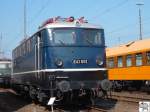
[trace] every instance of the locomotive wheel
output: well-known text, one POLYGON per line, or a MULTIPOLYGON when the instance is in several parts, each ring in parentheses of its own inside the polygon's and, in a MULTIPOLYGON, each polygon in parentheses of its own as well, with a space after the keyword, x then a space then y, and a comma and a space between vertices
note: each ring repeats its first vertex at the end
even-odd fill
POLYGON ((64 97, 62 92, 59 90, 57 90, 56 93, 56 101, 59 101, 63 100, 63 96, 64 97))
POLYGON ((47 104, 48 100, 49 100, 47 95, 46 94, 43 90, 38 90, 37 93, 37 100, 41 103, 45 105, 47 104))
POLYGON ((36 100, 37 98, 37 91, 34 87, 30 87, 29 94, 29 95, 32 100, 36 100))
POLYGON ((64 92, 63 94, 63 98, 61 102, 62 102, 63 105, 68 105, 72 104, 72 96, 71 92, 64 92))

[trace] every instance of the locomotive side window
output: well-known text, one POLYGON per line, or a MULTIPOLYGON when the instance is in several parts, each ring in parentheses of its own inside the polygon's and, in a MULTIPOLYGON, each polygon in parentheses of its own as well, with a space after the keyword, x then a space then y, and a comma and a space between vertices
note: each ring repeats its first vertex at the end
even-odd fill
POLYGON ((142 54, 140 53, 138 54, 136 54, 136 66, 141 66, 142 64, 142 54))
POLYGON ((114 58, 108 58, 107 62, 108 68, 113 68, 114 66, 114 58))
POLYGON ((17 49, 15 49, 12 54, 14 58, 17 58, 17 49))
POLYGON ((41 33, 40 41, 41 45, 42 43, 47 44, 50 42, 46 39, 50 39, 50 41, 52 41, 51 37, 52 38, 51 34, 51 30, 49 28, 47 32, 47 30, 43 30, 39 33, 41 33))
POLYGON ((75 39, 76 35, 75 36, 75 31, 71 29, 54 29, 52 33, 53 37, 54 43, 59 44, 63 44, 61 45, 68 44, 74 44, 75 43, 75 39))
POLYGON ((18 47, 18 53, 20 57, 21 55, 21 47, 18 47))
POLYGON ((123 60, 122 56, 120 56, 116 59, 118 59, 117 61, 118 63, 117 62, 118 67, 123 67, 123 60))
POLYGON ((25 55, 26 51, 26 47, 24 42, 22 46, 22 55, 25 55))
POLYGON ((33 35, 30 40, 30 51, 34 50, 35 45, 36 41, 36 35, 33 35))
POLYGON ((18 57, 18 48, 16 48, 13 53, 14 57, 14 59, 18 57))
POLYGON ((31 43, 30 38, 27 42, 27 52, 30 52, 31 50, 31 43))
POLYGON ((148 65, 150 65, 150 51, 148 52, 146 52, 147 64, 148 65))
POLYGON ((132 66, 132 56, 131 55, 127 55, 126 58, 126 66, 128 67, 132 66))

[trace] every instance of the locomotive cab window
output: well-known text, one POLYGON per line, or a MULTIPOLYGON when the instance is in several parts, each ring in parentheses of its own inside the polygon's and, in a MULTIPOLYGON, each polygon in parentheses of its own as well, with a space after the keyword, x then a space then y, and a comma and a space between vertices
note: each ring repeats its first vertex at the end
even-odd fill
POLYGON ((101 45, 103 41, 102 40, 102 31, 101 30, 93 29, 83 29, 81 37, 83 37, 84 44, 89 45, 89 44, 92 45, 101 45))
POLYGON ((138 54, 136 54, 136 66, 141 66, 142 64, 142 54, 140 53, 138 54))
POLYGON ((107 63, 108 68, 113 68, 114 66, 114 58, 108 58, 107 63))
POLYGON ((146 52, 146 58, 147 62, 146 60, 147 65, 150 65, 150 51, 148 52, 146 52))
POLYGON ((117 60, 118 58, 117 62, 119 63, 117 63, 118 67, 123 67, 123 60, 122 56, 118 56, 117 60))
POLYGON ((131 55, 127 55, 126 58, 126 66, 128 67, 132 66, 132 56, 131 55))
POLYGON ((59 44, 65 45, 68 44, 74 44, 75 43, 75 39, 76 35, 75 37, 75 31, 71 29, 53 29, 53 30, 52 34, 54 43, 59 44))

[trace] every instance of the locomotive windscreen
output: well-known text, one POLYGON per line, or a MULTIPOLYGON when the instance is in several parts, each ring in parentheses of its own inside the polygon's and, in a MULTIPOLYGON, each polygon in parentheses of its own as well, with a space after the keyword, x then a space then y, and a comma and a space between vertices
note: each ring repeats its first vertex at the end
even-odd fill
POLYGON ((102 29, 98 29, 84 28, 57 28, 50 30, 49 28, 49 33, 52 33, 49 35, 51 39, 50 39, 53 43, 61 45, 73 45, 92 46, 99 45, 97 46, 101 45, 100 46, 104 44, 104 34, 102 29))

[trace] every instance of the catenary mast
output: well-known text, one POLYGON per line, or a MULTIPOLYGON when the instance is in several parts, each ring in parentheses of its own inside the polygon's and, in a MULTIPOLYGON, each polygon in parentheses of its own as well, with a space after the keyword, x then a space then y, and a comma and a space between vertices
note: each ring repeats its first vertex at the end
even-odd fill
POLYGON ((142 35, 142 21, 141 10, 141 6, 145 4, 141 3, 138 3, 136 4, 139 8, 139 40, 142 40, 143 36, 142 35))

